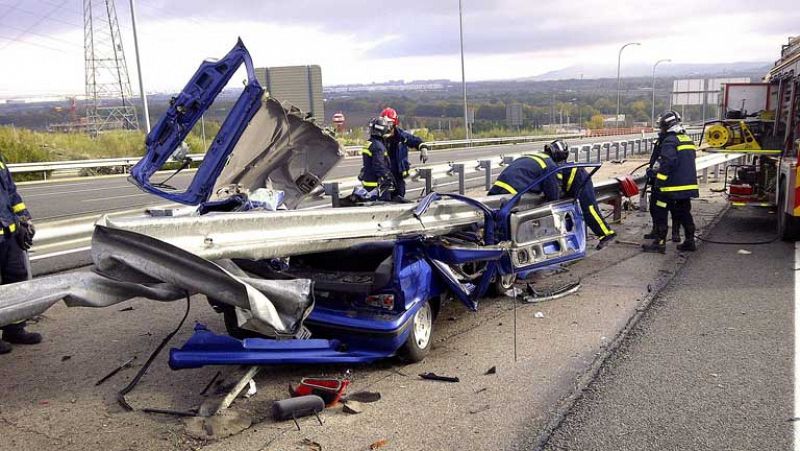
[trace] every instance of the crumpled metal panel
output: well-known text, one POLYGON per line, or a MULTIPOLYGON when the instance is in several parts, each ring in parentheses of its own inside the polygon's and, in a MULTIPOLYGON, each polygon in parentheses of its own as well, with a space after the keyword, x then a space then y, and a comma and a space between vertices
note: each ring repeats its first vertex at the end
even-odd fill
POLYGON ((0 326, 10 324, 40 314, 63 297, 67 306, 106 307, 139 296, 162 301, 174 301, 196 293, 206 294, 218 301, 247 310, 252 316, 247 324, 248 328, 269 336, 293 336, 301 330, 303 321, 313 309, 313 281, 306 279, 273 281, 251 277, 229 261, 214 263, 150 237, 127 231, 96 227, 93 239, 92 256, 95 264, 94 271, 65 274, 13 284, 0 286, 0 326))
POLYGON ((226 165, 216 182, 211 199, 223 198, 238 192, 246 192, 265 187, 269 178, 274 189, 285 191, 286 197, 284 203, 290 209, 294 209, 308 193, 320 186, 321 181, 344 157, 344 152, 336 140, 311 121, 304 118, 301 112, 292 108, 287 108, 274 98, 264 97, 262 106, 251 120, 234 148, 226 165))
MULTIPOLYGON (((353 245, 409 235, 431 236, 444 234, 483 224, 483 213, 461 201, 448 199, 433 202, 427 212, 418 218, 414 213, 417 204, 396 204, 343 208, 295 211, 216 213, 201 216, 173 217, 130 217, 122 218, 102 217, 97 224, 111 228, 127 230, 153 237, 204 258, 211 260, 238 258, 258 260, 349 248, 353 245)), ((539 195, 524 196, 518 205, 520 210, 536 208, 543 204, 539 195)), ((508 200, 508 196, 490 196, 478 200, 495 209, 508 200)))

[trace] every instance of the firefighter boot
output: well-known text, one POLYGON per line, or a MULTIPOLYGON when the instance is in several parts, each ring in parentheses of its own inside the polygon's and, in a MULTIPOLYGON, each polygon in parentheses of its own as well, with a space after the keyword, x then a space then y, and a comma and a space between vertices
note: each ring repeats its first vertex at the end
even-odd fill
POLYGON ((24 344, 28 345, 37 344, 42 341, 42 336, 38 333, 29 332, 25 331, 25 324, 17 324, 4 327, 3 330, 2 340, 9 343, 16 344, 24 344))
POLYGON ((657 235, 655 227, 653 227, 650 232, 649 232, 642 237, 645 239, 656 239, 657 235))
POLYGON ((678 251, 683 251, 692 252, 696 251, 695 236, 695 228, 693 224, 691 224, 684 228, 685 233, 686 237, 685 241, 677 246, 678 251))
POLYGON ((643 244, 641 249, 645 252, 650 253, 658 253, 665 254, 666 250, 666 239, 655 239, 652 243, 648 244, 643 244))
POLYGON ((596 250, 600 250, 602 249, 612 242, 616 237, 616 233, 611 232, 613 233, 610 234, 605 236, 599 239, 599 243, 596 246, 596 250))

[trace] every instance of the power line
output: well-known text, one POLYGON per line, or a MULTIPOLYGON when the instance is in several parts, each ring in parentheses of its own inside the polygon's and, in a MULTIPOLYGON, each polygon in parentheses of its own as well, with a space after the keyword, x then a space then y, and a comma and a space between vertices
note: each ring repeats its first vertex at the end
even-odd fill
MULTIPOLYGON (((64 7, 69 0, 62 0, 62 2, 56 7, 36 21, 15 37, 15 40, 20 38, 47 19, 64 7)), ((5 49, 9 45, 8 43, 0 47, 0 50, 5 49)))

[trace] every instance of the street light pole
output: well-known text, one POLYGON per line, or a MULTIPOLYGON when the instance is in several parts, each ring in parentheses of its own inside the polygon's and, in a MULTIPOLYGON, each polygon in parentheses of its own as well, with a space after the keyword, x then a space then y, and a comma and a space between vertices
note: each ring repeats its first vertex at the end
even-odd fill
POLYGON ((143 105, 143 111, 146 133, 149 133, 151 128, 147 98, 144 88, 143 82, 142 69, 140 59, 138 40, 135 4, 134 0, 130 0, 130 5, 135 52, 140 93, 143 105))
POLYGON ((642 45, 637 42, 630 42, 632 43, 627 43, 620 48, 618 55, 617 81, 618 88, 617 89, 617 104, 615 122, 617 128, 619 128, 620 100, 621 84, 620 74, 621 62, 621 56, 622 52, 627 46, 634 45, 642 45))
POLYGON ((671 62, 671 59, 661 59, 656 62, 653 66, 652 77, 652 96, 651 119, 651 126, 655 129, 655 76, 656 68, 660 63, 665 62, 671 62))
POLYGON ((462 2, 462 0, 459 0, 459 20, 460 42, 461 68, 462 81, 464 114, 465 138, 469 141, 470 137, 468 118, 467 93, 465 78, 464 53, 463 36, 462 2))

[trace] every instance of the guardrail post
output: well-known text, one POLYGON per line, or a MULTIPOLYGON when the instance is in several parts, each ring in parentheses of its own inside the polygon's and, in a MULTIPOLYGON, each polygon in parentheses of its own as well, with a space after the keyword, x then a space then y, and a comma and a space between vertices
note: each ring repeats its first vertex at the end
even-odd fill
POLYGON ((491 160, 480 160, 477 168, 485 170, 485 188, 487 191, 491 189, 493 183, 492 182, 491 160))
POLYGON ((629 151, 631 156, 634 154, 634 149, 635 141, 633 140, 629 140, 628 142, 628 146, 626 147, 626 151, 623 155, 623 158, 627 158, 629 151))
POLYGON ((718 181, 720 178, 721 173, 719 164, 718 164, 714 166, 714 175, 715 181, 718 181))
POLYGON ((614 222, 619 222, 622 218, 622 197, 616 197, 610 202, 613 207, 613 213, 612 218, 614 222))
POLYGON ((330 183, 324 183, 323 186, 325 194, 331 196, 332 207, 336 208, 340 206, 340 199, 339 194, 340 196, 339 183, 337 182, 332 182, 330 183))
POLYGON ((503 155, 501 159, 501 161, 500 165, 503 166, 509 165, 510 163, 514 161, 514 158, 511 156, 507 156, 503 155))
POLYGON ((573 155, 573 160, 574 162, 578 162, 579 160, 579 147, 577 146, 572 146, 570 149, 570 150, 573 155))
MULTIPOLYGON (((619 156, 620 152, 621 142, 619 141, 615 141, 613 144, 615 148, 615 160, 619 160, 620 154, 619 156)), ((610 154, 607 159, 610 160, 610 154)), ((610 148, 609 146, 609 150, 610 152, 610 148)))
POLYGON ((417 170, 419 177, 425 180, 425 190, 423 194, 424 195, 430 194, 433 190, 432 189, 432 169, 428 168, 421 168, 417 170))
MULTIPOLYGON (((586 158, 585 160, 587 163, 590 162, 590 157, 591 151, 593 147, 592 145, 583 145, 581 149, 581 151, 585 150, 586 154, 586 158)), ((578 161, 580 160, 575 160, 578 161)))
POLYGON ((458 193, 463 195, 465 192, 465 177, 464 164, 460 163, 452 163, 451 166, 453 173, 457 174, 458 178, 458 193))
MULTIPOLYGON (((606 160, 610 160, 610 151, 612 144, 611 142, 605 142, 601 144, 606 150, 606 160)), ((598 158, 597 162, 601 162, 602 160, 601 159, 600 152, 598 152, 598 158)))
POLYGON ((702 173, 703 185, 707 185, 708 183, 708 168, 703 168, 702 173))

